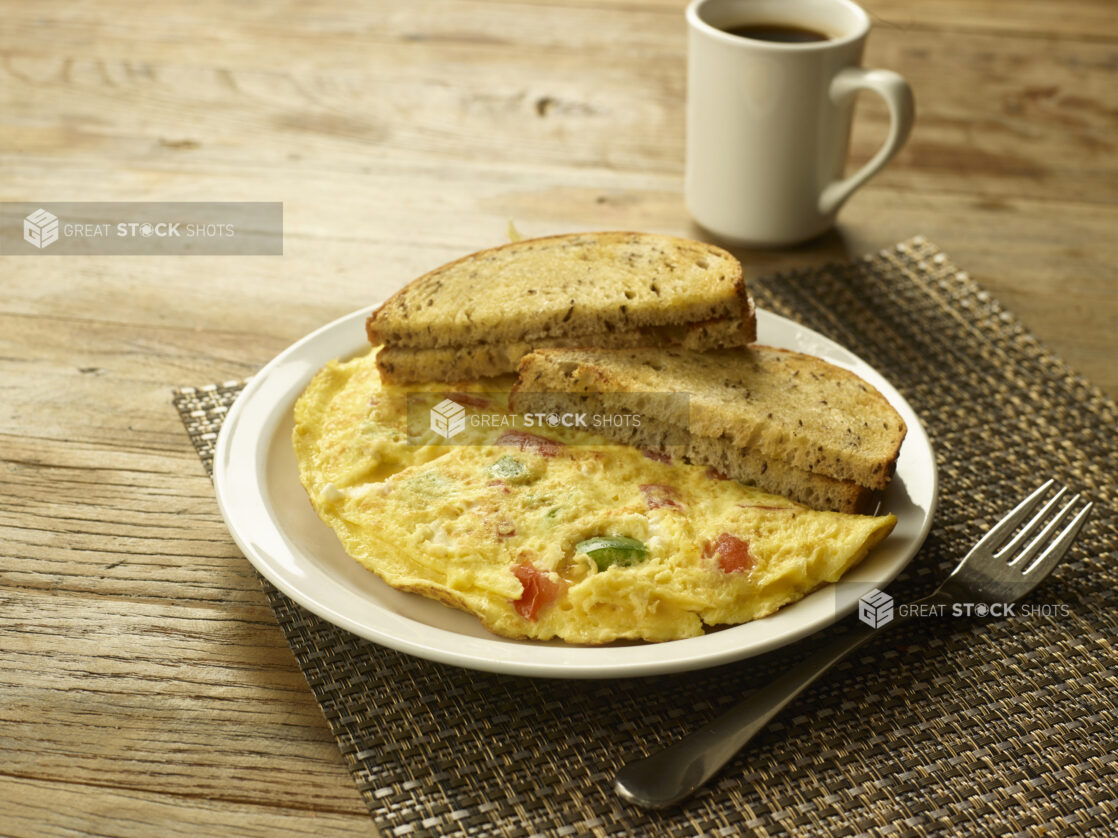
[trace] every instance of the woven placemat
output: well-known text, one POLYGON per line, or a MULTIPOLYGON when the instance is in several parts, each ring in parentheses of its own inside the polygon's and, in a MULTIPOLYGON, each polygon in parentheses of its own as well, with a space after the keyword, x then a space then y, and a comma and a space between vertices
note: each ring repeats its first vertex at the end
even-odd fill
MULTIPOLYGON (((272 607, 376 822, 385 836, 410 835, 757 835, 1111 834, 1118 817, 1118 677, 1115 668, 1118 627, 1118 535, 1115 512, 1118 410, 1113 402, 1071 371, 930 243, 919 238, 859 260, 768 277, 750 284, 759 305, 814 328, 853 350, 887 376, 921 416, 937 451, 942 495, 932 535, 890 591, 903 603, 929 591, 990 524, 1044 477, 1053 476, 1086 493, 1097 507, 1074 549, 1032 601, 1068 606, 1068 615, 992 621, 956 619, 912 621, 860 650, 798 700, 707 788, 676 810, 649 813, 624 803, 612 791, 612 775, 625 762, 675 740, 806 654, 813 640, 726 667, 680 675, 603 682, 538 680, 480 673, 427 662, 366 642, 313 616, 264 582, 272 607)), ((174 400, 208 470, 218 428, 241 383, 178 390, 174 400)))

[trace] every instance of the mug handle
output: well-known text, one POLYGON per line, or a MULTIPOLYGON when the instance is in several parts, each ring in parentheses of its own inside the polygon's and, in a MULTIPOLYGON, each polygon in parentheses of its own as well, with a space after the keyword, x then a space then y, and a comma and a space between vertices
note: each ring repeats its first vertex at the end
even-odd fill
POLYGON ((903 146, 911 132, 915 115, 914 97, 911 88, 902 76, 889 70, 847 67, 836 75, 830 86, 830 97, 837 105, 860 90, 873 91, 883 98, 887 105, 891 116, 890 132, 883 146, 859 171, 849 177, 832 182, 825 187, 818 200, 818 211, 824 215, 832 215, 860 187, 882 168, 903 146))

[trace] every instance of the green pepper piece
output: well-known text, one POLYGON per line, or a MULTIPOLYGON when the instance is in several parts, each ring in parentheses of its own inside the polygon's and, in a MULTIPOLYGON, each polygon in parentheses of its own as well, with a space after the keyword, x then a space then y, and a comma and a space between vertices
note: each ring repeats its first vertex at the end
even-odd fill
POLYGON ((490 465, 488 471, 494 478, 509 482, 516 482, 524 480, 528 475, 528 468, 523 462, 509 455, 505 455, 490 465))
POLYGON ((633 566, 647 559, 649 555, 648 548, 639 540, 627 537, 613 536, 597 536, 578 543, 575 548, 576 554, 587 554, 595 563, 601 572, 613 565, 624 567, 633 566))

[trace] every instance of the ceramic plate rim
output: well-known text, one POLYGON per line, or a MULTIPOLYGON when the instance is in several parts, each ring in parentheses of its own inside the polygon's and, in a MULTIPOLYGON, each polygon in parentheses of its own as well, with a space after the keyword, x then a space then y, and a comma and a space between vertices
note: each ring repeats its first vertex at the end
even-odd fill
POLYGON ((220 510, 233 538, 254 567, 280 591, 321 618, 373 642, 432 661, 498 673, 551 678, 599 678, 645 676, 707 668, 760 654, 799 640, 837 621, 855 608, 858 598, 873 588, 883 588, 908 564, 928 535, 939 495, 934 452, 916 412, 880 373, 847 349, 803 325, 766 310, 757 310, 759 342, 817 354, 862 376, 877 388, 901 414, 909 428, 889 496, 907 500, 894 533, 837 585, 829 585, 761 620, 678 641, 606 647, 582 647, 466 635, 406 617, 365 596, 340 588, 302 547, 275 517, 268 482, 268 451, 286 413, 317 370, 333 358, 350 356, 366 346, 363 323, 373 308, 365 307, 324 325, 290 346, 251 378, 230 409, 218 437, 214 459, 214 485, 220 510))

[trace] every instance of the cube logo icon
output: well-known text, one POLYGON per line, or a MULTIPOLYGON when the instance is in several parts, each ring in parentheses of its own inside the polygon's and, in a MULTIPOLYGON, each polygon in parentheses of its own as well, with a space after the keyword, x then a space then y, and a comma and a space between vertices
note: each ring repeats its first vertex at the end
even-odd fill
POLYGON ((877 589, 873 589, 859 600, 859 619, 873 628, 878 628, 890 622, 894 615, 894 600, 889 594, 877 589))
POLYGON ((449 399, 445 399, 430 410, 430 429, 444 438, 449 439, 465 429, 466 421, 466 412, 463 406, 449 399))
POLYGON ((57 217, 44 209, 41 208, 24 218, 23 228, 25 241, 40 249, 44 248, 56 241, 59 236, 59 221, 57 217))

